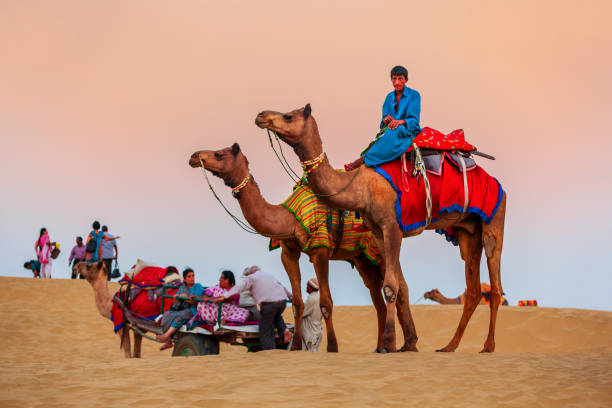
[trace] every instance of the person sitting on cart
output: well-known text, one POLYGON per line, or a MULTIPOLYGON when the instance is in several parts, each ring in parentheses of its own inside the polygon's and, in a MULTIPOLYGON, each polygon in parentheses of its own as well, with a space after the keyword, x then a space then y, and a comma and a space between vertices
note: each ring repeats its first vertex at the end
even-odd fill
POLYGON ((204 293, 204 287, 200 284, 195 282, 195 275, 193 269, 188 267, 183 272, 183 282, 174 296, 175 301, 170 309, 163 314, 161 321, 161 326, 165 334, 157 335, 157 339, 165 343, 159 348, 162 350, 173 347, 172 337, 175 332, 194 316, 197 312, 195 301, 189 300, 176 300, 177 296, 192 298, 197 297, 202 297, 204 293))
MULTIPOLYGON (((205 289, 203 298, 206 300, 226 299, 221 306, 221 324, 231 323, 240 324, 244 324, 249 316, 249 311, 238 306, 240 297, 239 293, 235 292, 230 295, 228 295, 236 283, 233 272, 225 269, 221 274, 217 285, 205 289)), ((197 313, 189 323, 190 328, 201 322, 208 324, 213 324, 217 323, 219 316, 219 306, 211 302, 200 302, 197 306, 197 313)))
POLYGON ((287 343, 290 339, 291 335, 286 328, 284 321, 282 317, 282 313, 286 307, 286 298, 292 299, 292 295, 274 276, 261 270, 260 267, 253 265, 247 273, 246 278, 242 280, 230 290, 222 296, 212 299, 216 302, 223 301, 246 290, 249 290, 257 303, 260 304, 260 321, 259 325, 260 341, 263 350, 275 349, 275 342, 274 329, 276 328, 279 334, 284 337, 284 342, 287 343))

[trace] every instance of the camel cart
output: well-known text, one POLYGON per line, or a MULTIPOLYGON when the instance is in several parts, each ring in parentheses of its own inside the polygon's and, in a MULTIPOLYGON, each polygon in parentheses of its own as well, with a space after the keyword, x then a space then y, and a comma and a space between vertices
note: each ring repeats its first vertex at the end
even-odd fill
MULTIPOLYGON (((244 346, 250 352, 261 351, 261 345, 259 339, 259 325, 234 325, 221 323, 222 302, 218 302, 218 319, 216 324, 203 327, 196 327, 189 330, 185 325, 178 330, 174 336, 174 347, 172 356, 194 356, 219 354, 219 345, 221 341, 231 345, 244 346)), ((165 299, 188 300, 213 303, 200 298, 190 298, 179 296, 165 295, 166 290, 173 288, 165 285, 163 289, 160 314, 156 321, 142 319, 136 316, 126 308, 120 300, 115 299, 124 312, 127 325, 137 333, 150 340, 160 342, 155 338, 147 335, 146 331, 156 334, 162 334, 162 329, 158 323, 163 313, 165 299)), ((283 333, 275 333, 277 349, 289 349, 292 343, 284 344, 282 340, 283 333)), ((286 324, 288 329, 293 332, 294 325, 286 324)))

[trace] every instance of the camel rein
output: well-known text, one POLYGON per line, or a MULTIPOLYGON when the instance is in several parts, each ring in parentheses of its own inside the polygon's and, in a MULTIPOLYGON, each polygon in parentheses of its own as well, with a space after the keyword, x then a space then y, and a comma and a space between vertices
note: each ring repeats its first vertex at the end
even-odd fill
MULTIPOLYGON (((285 156, 280 142, 277 133, 273 131, 271 132, 273 133, 279 148, 280 154, 275 149, 270 131, 269 129, 266 129, 269 137, 270 145, 281 165, 290 178, 295 183, 301 181, 305 184, 308 184, 307 176, 323 162, 326 156, 324 152, 322 153, 314 159, 303 162, 300 163, 304 171, 303 175, 300 177, 290 166, 285 156), (313 167, 308 168, 309 166, 313 167)), ((319 194, 312 191, 315 196, 320 197, 331 197, 340 194, 349 188, 360 171, 360 167, 359 167, 349 182, 337 192, 330 194, 319 194)))
MULTIPOLYGON (((277 235, 272 236, 261 234, 254 229, 249 224, 233 214, 224 204, 220 198, 215 191, 207 175, 202 159, 200 157, 201 170, 212 193, 215 198, 228 215, 229 215, 240 228, 247 232, 251 234, 264 236, 269 238, 282 239, 291 238, 295 237, 295 234, 277 235)), ((248 175, 240 184, 232 189, 232 194, 236 199, 241 189, 245 187, 252 178, 248 175)))

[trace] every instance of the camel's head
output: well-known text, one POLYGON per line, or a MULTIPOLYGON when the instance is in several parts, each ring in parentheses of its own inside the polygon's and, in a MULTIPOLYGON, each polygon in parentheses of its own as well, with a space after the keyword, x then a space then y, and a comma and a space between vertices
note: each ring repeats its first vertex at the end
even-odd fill
POLYGON ((311 114, 311 107, 309 103, 303 108, 297 109, 287 113, 283 113, 272 111, 264 111, 258 114, 255 120, 255 124, 262 129, 268 129, 277 133, 282 140, 294 148, 308 141, 305 139, 312 134, 312 130, 316 130, 316 123, 311 114))
POLYGON ((81 262, 77 264, 76 271, 82 276, 90 283, 92 283, 101 279, 105 281, 107 280, 108 271, 103 261, 99 261, 94 263, 81 262))
POLYGON ((249 174, 248 161, 242 152, 237 142, 231 146, 220 150, 214 151, 205 150, 197 151, 191 155, 189 162, 190 166, 195 168, 199 167, 203 164, 205 169, 210 171, 214 175, 223 179, 226 185, 233 187, 237 185, 249 174))

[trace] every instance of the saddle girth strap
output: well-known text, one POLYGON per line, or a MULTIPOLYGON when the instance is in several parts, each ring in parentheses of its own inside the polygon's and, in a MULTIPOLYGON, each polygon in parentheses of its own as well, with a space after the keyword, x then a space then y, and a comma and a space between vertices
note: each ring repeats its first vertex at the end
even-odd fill
POLYGON ((467 175, 466 164, 462 154, 460 152, 457 156, 460 162, 462 169, 463 180, 464 192, 464 204, 462 209, 462 213, 463 215, 466 211, 468 207, 469 199, 469 194, 467 180, 467 175))
POLYGON ((338 229, 337 229, 335 238, 334 243, 334 248, 332 252, 331 257, 333 257, 336 253, 340 246, 343 238, 344 232, 344 211, 340 210, 337 211, 339 211, 338 220, 338 229))
POLYGON ((432 205, 431 190, 425 166, 419 147, 414 143, 412 145, 415 156, 415 167, 413 175, 417 175, 417 171, 422 176, 425 184, 426 196, 426 222, 425 229, 431 223, 432 211, 432 205))

